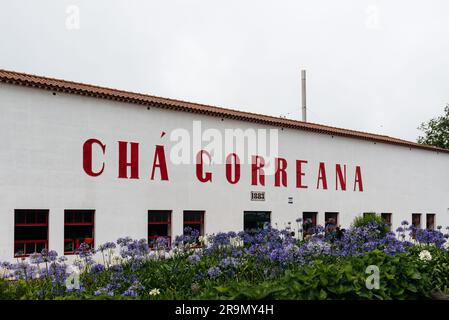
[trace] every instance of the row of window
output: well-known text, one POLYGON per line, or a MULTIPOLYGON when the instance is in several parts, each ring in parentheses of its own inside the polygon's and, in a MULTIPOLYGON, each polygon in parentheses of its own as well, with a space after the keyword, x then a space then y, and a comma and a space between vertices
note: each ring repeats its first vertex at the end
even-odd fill
MULTIPOLYGON (((437 216, 433 213, 427 213, 426 216, 426 229, 434 230, 436 225, 436 221, 435 216, 437 216)), ((420 228, 422 227, 421 218, 422 214, 420 213, 415 213, 413 214, 412 215, 412 223, 416 228, 420 228)))
MULTIPOLYGON (((303 230, 305 235, 309 234, 313 232, 313 228, 317 226, 317 220, 318 212, 303 212, 303 230)), ((325 212, 325 227, 332 225, 339 225, 339 212, 325 212)), ((434 230, 436 226, 436 214, 432 213, 425 214, 426 220, 426 229, 434 230)), ((418 228, 422 228, 422 218, 423 214, 419 213, 412 213, 412 225, 418 228)), ((392 226, 392 213, 381 213, 380 216, 388 225, 392 226)), ((376 213, 370 212, 363 213, 364 218, 369 215, 376 215, 376 213)))
MULTIPOLYGON (((49 210, 20 209, 15 211, 14 253, 15 257, 22 256, 26 256, 35 252, 41 252, 44 248, 48 248, 49 214, 49 210)), ((95 218, 94 220, 95 210, 64 210, 64 254, 74 254, 83 242, 93 248, 95 245, 94 236, 95 218)), ((171 242, 171 211, 150 211, 148 213, 148 239, 150 243, 160 237, 164 237, 171 242)), ((198 231, 202 236, 204 233, 204 211, 184 211, 184 228, 189 227, 198 231)))
MULTIPOLYGON (((436 225, 436 214, 432 213, 427 213, 426 215, 425 213, 426 221, 426 229, 433 230, 435 229, 436 225)), ((413 213, 412 216, 411 222, 414 227, 418 228, 422 228, 422 221, 421 217, 425 214, 419 213, 413 213)), ((390 213, 381 213, 382 218, 389 224, 391 225, 392 223, 392 214, 390 213)), ((364 213, 364 216, 374 214, 376 213, 364 213)))
MULTIPOLYGON (((15 235, 14 250, 15 256, 28 255, 35 252, 39 252, 48 247, 49 210, 31 210, 15 210, 15 235)), ((95 210, 64 210, 64 254, 73 254, 81 244, 85 243, 93 248, 95 245, 94 236, 95 218, 94 220, 95 210)), ((160 237, 166 238, 171 244, 172 228, 171 230, 172 210, 148 210, 148 240, 150 244, 160 237)), ((271 222, 271 211, 245 211, 243 227, 244 231, 253 231, 268 227, 271 222)), ((204 235, 204 225, 205 211, 197 211, 185 210, 183 214, 183 228, 189 227, 198 231, 200 235, 204 235)), ((303 212, 302 223, 304 235, 311 234, 317 225, 318 212, 303 212)), ((325 228, 339 226, 339 212, 325 212, 325 228)), ((427 213, 426 218, 426 229, 435 229, 435 214, 427 213)), ((421 228, 421 213, 413 213, 412 218, 412 223, 416 228, 421 228)), ((392 213, 381 213, 381 217, 389 224, 392 225, 392 213)), ((365 216, 376 213, 364 213, 365 216)))

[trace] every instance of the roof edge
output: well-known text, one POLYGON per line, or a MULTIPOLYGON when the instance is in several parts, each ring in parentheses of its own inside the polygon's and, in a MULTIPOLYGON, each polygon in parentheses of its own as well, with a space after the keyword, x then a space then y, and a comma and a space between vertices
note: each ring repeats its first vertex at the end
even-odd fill
POLYGON ((449 153, 449 150, 391 137, 387 136, 311 123, 260 114, 241 111, 179 100, 120 90, 76 82, 22 73, 0 69, 0 82, 49 90, 53 91, 69 93, 143 105, 151 105, 167 109, 172 109, 180 111, 197 113, 224 118, 234 119, 249 122, 254 122, 267 125, 303 130, 332 135, 383 143, 403 146, 412 148, 445 153, 449 153))

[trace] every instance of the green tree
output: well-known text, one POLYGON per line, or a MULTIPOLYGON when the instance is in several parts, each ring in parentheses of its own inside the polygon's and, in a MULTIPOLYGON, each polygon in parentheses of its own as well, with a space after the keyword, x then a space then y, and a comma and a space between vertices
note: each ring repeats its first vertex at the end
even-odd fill
POLYGON ((432 119, 427 122, 423 122, 418 129, 424 132, 424 135, 418 138, 418 143, 423 144, 430 145, 442 148, 449 149, 449 104, 447 104, 444 109, 444 114, 441 116, 432 119))

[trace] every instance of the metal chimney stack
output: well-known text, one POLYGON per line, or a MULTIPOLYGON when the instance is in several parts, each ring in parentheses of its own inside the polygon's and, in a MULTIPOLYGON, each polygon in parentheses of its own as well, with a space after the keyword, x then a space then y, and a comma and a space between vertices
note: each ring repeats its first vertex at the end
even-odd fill
POLYGON ((307 117, 306 98, 306 70, 302 69, 304 70, 301 70, 301 87, 302 105, 302 121, 307 122, 307 117))

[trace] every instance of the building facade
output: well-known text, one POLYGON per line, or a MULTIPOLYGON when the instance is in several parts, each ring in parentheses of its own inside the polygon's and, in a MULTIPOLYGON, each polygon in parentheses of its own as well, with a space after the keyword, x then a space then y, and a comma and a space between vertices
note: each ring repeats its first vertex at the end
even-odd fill
POLYGON ((236 231, 271 225, 280 228, 290 225, 297 230, 296 218, 303 218, 321 225, 331 218, 346 228, 356 216, 372 212, 381 215, 396 228, 403 219, 428 228, 449 225, 449 151, 394 138, 202 105, 0 70, 0 260, 9 260, 18 254, 28 254, 44 247, 70 255, 83 241, 93 246, 125 236, 153 239, 161 236, 174 238, 188 226, 208 234, 224 231, 236 231))

